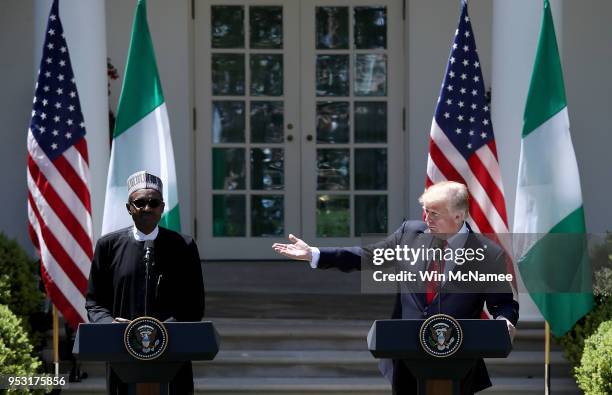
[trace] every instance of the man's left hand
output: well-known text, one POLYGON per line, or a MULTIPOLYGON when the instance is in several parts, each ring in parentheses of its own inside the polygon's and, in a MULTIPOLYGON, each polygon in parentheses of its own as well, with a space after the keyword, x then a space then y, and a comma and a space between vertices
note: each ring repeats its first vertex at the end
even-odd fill
POLYGON ((507 327, 511 342, 513 342, 516 334, 516 329, 514 325, 506 318, 502 316, 499 316, 495 319, 500 320, 505 320, 507 325, 507 327))

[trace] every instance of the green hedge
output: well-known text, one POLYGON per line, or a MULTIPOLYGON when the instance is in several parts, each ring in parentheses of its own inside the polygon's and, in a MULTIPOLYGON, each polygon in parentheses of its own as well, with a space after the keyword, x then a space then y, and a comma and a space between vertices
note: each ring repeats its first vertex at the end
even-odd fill
POLYGON ((38 262, 32 259, 28 255, 15 240, 8 239, 4 234, 0 232, 0 304, 8 306, 13 313, 22 320, 22 325, 29 335, 32 345, 37 349, 43 346, 45 329, 41 320, 45 316, 40 312, 45 295, 37 288, 40 280, 38 262))
POLYGON ((40 311, 41 306, 43 299, 43 294, 38 290, 39 269, 37 263, 27 255, 15 240, 8 239, 4 234, 0 232, 0 304, 8 305, 11 310, 19 317, 27 317, 40 311))
POLYGON ((591 312, 577 322, 575 326, 567 333, 558 339, 563 347, 567 358, 575 368, 579 366, 582 358, 582 354, 585 342, 587 338, 596 332, 601 323, 612 320, 612 233, 608 233, 603 241, 597 244, 593 249, 591 255, 591 261, 593 266, 594 278, 593 286, 594 296, 594 306, 591 312))
POLYGON ((612 394, 612 321, 608 321, 602 323, 593 335, 589 336, 586 340, 584 349, 580 365, 576 370, 576 377, 579 385, 586 395, 605 395, 612 394))
POLYGON ((595 333, 601 324, 608 321, 612 321, 612 298, 606 298, 596 297, 596 301, 594 309, 576 324, 573 329, 561 337, 559 340, 564 349, 566 357, 574 367, 579 366, 581 361, 586 339, 594 333, 595 333))
POLYGON ((0 305, 0 374, 8 374, 31 375, 35 373, 42 363, 36 358, 32 356, 33 348, 29 340, 27 332, 23 327, 20 319, 5 305, 0 305))
POLYGON ((594 248, 592 259, 594 275, 594 282, 593 286, 595 302, 593 310, 580 320, 569 332, 562 336, 559 340, 564 349, 567 358, 573 366, 574 375, 581 389, 588 395, 612 394, 612 267, 612 234, 608 234, 605 241, 594 248), (607 382, 608 387, 601 386, 607 382))
MULTIPOLYGON (((38 272, 38 264, 28 256, 15 240, 8 239, 4 234, 0 232, 0 374, 23 375, 32 375, 38 372, 41 367, 41 362, 34 354, 34 347, 42 345, 43 335, 41 329, 35 327, 32 323, 35 316, 40 315, 44 295, 38 288, 39 279, 38 272)), ((43 394, 42 390, 12 390, 7 393, 26 393, 43 394)))

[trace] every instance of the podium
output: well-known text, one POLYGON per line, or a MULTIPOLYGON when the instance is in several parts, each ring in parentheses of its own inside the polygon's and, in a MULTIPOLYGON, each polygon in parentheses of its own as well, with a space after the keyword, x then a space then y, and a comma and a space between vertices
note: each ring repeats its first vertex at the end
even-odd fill
MULTIPOLYGON (((126 349, 124 343, 124 334, 128 323, 83 324, 79 325, 72 353, 81 361, 105 361, 109 363, 111 368, 124 383, 158 383, 150 393, 167 394, 168 384, 186 361, 213 360, 219 350, 219 336, 212 322, 169 322, 164 324, 168 333, 168 343, 165 352, 155 360, 145 361, 134 358, 126 349)), ((141 390, 137 393, 146 392, 141 390)))
POLYGON ((512 348, 506 322, 501 320, 457 319, 463 331, 462 344, 455 353, 447 357, 436 357, 429 354, 422 347, 419 339, 421 327, 425 320, 409 319, 405 320, 378 320, 373 323, 368 335, 368 348, 375 358, 385 358, 401 360, 408 368, 417 380, 419 395, 452 395, 460 395, 460 381, 475 365, 479 358, 504 358, 508 356, 512 348))

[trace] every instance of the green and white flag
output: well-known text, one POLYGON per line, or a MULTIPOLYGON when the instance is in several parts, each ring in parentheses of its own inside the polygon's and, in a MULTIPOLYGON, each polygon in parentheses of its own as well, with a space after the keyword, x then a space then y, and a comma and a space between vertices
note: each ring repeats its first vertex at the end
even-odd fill
POLYGON ((141 170, 146 170, 160 177, 163 183, 163 197, 166 204, 160 225, 181 232, 174 157, 167 111, 156 63, 154 51, 147 21, 145 0, 139 0, 136 10, 124 79, 118 109, 113 137, 107 184, 102 231, 105 234, 133 224, 126 210, 127 192, 126 181, 129 175, 141 170))
POLYGON ((542 24, 534 67, 525 108, 516 198, 514 225, 515 237, 520 239, 522 234, 531 234, 529 242, 524 244, 518 256, 518 264, 522 278, 531 296, 555 335, 559 336, 570 330, 577 320, 590 311, 593 301, 591 286, 591 272, 587 251, 584 215, 578 167, 571 139, 562 70, 549 1, 545 0, 542 24))

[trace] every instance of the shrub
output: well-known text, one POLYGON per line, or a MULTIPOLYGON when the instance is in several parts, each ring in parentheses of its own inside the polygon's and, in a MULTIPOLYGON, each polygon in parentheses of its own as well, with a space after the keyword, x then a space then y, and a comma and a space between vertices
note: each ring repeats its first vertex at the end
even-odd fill
POLYGON ((39 269, 37 263, 27 255, 15 240, 8 239, 3 233, 0 233, 0 304, 7 305, 18 317, 25 317, 30 315, 39 311, 44 297, 38 288, 38 275, 39 269))
POLYGON ((594 309, 589 313, 574 326, 572 330, 562 336, 559 340, 564 349, 566 357, 574 367, 578 366, 581 360, 585 341, 588 337, 594 333, 603 322, 612 321, 612 298, 602 298, 596 297, 596 301, 594 309))
POLYGON ((594 306, 591 312, 577 322, 575 326, 567 333, 558 339, 564 349, 566 357, 575 368, 579 366, 581 362, 585 340, 595 332, 603 321, 612 321, 612 270, 610 267, 612 263, 612 234, 608 234, 606 238, 606 242, 597 246, 592 256, 594 275, 594 281, 593 285, 594 295, 594 306))
POLYGON ((44 316, 41 312, 42 303, 44 299, 43 293, 38 289, 39 279, 39 270, 38 263, 29 257, 16 241, 7 238, 4 234, 0 233, 0 304, 6 305, 17 316, 22 319, 22 325, 29 334, 30 340, 35 348, 41 348, 44 342, 45 323, 44 316))
POLYGON ((594 289, 593 291, 595 296, 605 299, 609 300, 612 295, 612 268, 604 267, 595 272, 595 276, 594 289))
POLYGON ((576 377, 580 388, 584 391, 586 395, 604 395, 612 393, 612 321, 608 321, 602 323, 593 335, 589 336, 586 340, 580 365, 576 370, 576 377))
POLYGON ((5 305, 0 305, 0 374, 6 374, 33 375, 42 364, 37 358, 32 356, 33 347, 28 338, 27 332, 24 329, 19 318, 5 305))

